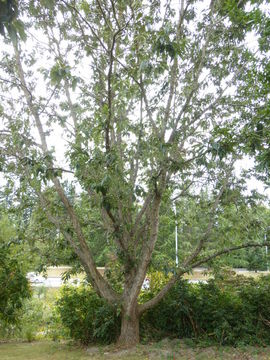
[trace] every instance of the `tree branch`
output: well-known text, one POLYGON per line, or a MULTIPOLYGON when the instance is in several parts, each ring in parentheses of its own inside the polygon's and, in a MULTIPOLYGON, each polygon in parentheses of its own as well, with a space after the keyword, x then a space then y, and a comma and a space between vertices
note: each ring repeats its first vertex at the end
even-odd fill
POLYGON ((70 234, 65 230, 64 223, 60 221, 54 216, 51 213, 48 208, 49 202, 47 198, 45 199, 44 195, 40 192, 36 191, 37 194, 49 220, 63 235, 75 252, 83 265, 87 275, 91 283, 99 295, 104 296, 107 300, 113 304, 119 300, 119 296, 107 283, 97 269, 95 269, 95 274, 90 270, 89 265, 89 255, 85 252, 80 249, 70 234))
POLYGON ((205 242, 210 234, 214 225, 215 219, 214 214, 219 204, 220 199, 224 192, 227 186, 228 182, 228 175, 229 177, 228 173, 221 188, 219 193, 211 207, 210 212, 211 216, 207 229, 198 243, 193 253, 184 261, 183 266, 183 267, 187 267, 199 254, 201 251, 203 247, 205 242))
POLYGON ((199 88, 201 84, 198 81, 203 68, 206 55, 206 51, 208 47, 213 25, 212 20, 214 2, 212 1, 211 0, 210 7, 210 13, 211 19, 210 24, 207 28, 206 38, 201 50, 201 55, 199 59, 197 71, 196 71, 194 79, 192 83, 192 87, 190 92, 187 97, 185 102, 177 117, 175 121, 174 127, 169 139, 168 142, 173 142, 176 134, 178 124, 182 116, 185 112, 190 104, 194 94, 196 93, 199 88))
POLYGON ((265 242, 261 243, 249 243, 224 249, 195 262, 190 267, 180 268, 177 274, 171 278, 167 284, 163 288, 159 293, 150 300, 145 303, 140 305, 138 310, 140 315, 151 308, 157 305, 164 297, 173 286, 184 274, 188 272, 192 269, 206 263, 211 260, 220 256, 239 250, 246 248, 252 248, 259 247, 270 246, 270 242, 265 242))
MULTIPOLYGON (((92 254, 88 246, 83 233, 79 220, 62 187, 58 178, 53 176, 52 181, 57 192, 67 212, 79 241, 81 250, 84 254, 85 259, 87 259, 87 266, 92 279, 95 283, 96 287, 98 287, 99 291, 104 297, 110 301, 115 301, 115 295, 112 291, 108 283, 100 274, 97 270, 92 254)), ((36 107, 32 100, 31 92, 27 87, 21 62, 20 55, 20 51, 18 45, 17 40, 14 40, 13 43, 15 54, 17 69, 19 77, 23 85, 23 91, 25 95, 29 109, 33 116, 34 117, 41 141, 42 149, 45 155, 47 155, 49 151, 47 145, 46 136, 36 107)), ((49 159, 48 164, 49 166, 53 167, 52 163, 49 159)))
MULTIPOLYGON (((178 54, 176 54, 174 58, 173 65, 171 69, 170 76, 170 85, 169 94, 165 110, 163 125, 162 133, 162 137, 164 137, 165 136, 166 126, 168 122, 170 114, 172 101, 177 81, 178 59, 178 54)), ((182 26, 184 21, 184 17, 189 5, 189 2, 184 9, 184 0, 181 0, 181 4, 179 12, 179 18, 177 26, 176 38, 176 42, 179 42, 182 30, 182 26)))

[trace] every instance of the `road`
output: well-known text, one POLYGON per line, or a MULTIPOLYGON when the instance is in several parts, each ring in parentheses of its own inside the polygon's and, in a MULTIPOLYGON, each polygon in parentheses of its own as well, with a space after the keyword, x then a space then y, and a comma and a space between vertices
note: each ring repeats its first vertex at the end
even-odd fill
MULTIPOLYGON (((71 267, 64 266, 60 267, 48 267, 47 272, 47 277, 32 272, 27 274, 28 279, 33 287, 39 287, 58 288, 65 284, 62 278, 62 274, 71 269, 69 268, 71 267)), ((211 277, 206 268, 195 268, 191 274, 187 274, 183 277, 191 283, 206 282, 211 277)), ((257 272, 253 271, 249 271, 246 269, 232 269, 237 275, 241 275, 249 277, 257 277, 261 275, 268 275, 270 271, 259 271, 257 272)), ((72 276, 67 283, 75 286, 79 284, 83 281, 84 277, 84 273, 81 273, 76 276, 72 276)), ((102 275, 104 274, 104 268, 98 268, 102 275)))

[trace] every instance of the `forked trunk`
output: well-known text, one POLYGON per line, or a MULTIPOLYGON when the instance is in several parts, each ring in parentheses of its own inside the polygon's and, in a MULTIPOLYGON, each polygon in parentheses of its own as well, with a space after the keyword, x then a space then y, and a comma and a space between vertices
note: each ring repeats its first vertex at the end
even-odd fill
POLYGON ((119 345, 126 348, 131 347, 139 343, 139 315, 137 309, 137 304, 132 305, 134 306, 123 307, 122 311, 121 322, 121 329, 120 336, 118 340, 118 345, 119 345))

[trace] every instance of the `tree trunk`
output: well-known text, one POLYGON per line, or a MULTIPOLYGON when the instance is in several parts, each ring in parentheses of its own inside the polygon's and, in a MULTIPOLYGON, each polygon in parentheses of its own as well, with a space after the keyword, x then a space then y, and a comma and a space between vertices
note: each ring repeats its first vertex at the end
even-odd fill
POLYGON ((128 348, 133 346, 139 343, 139 316, 137 306, 138 308, 137 303, 133 304, 134 305, 129 304, 128 306, 123 306, 122 310, 121 323, 121 329, 120 336, 118 340, 118 345, 128 348))

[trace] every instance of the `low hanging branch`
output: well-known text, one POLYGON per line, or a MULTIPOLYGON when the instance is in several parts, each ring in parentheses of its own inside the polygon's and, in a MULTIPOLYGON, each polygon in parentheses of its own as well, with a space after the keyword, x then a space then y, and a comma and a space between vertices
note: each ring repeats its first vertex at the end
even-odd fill
POLYGON ((176 275, 173 276, 169 281, 155 297, 143 304, 139 305, 139 313, 142 314, 149 309, 158 304, 173 286, 183 275, 191 270, 212 260, 223 255, 239 250, 247 248, 255 248, 260 247, 270 246, 270 242, 265 242, 261 243, 247 243, 242 245, 226 248, 217 252, 211 255, 204 257, 196 262, 192 263, 188 267, 179 269, 176 275))

